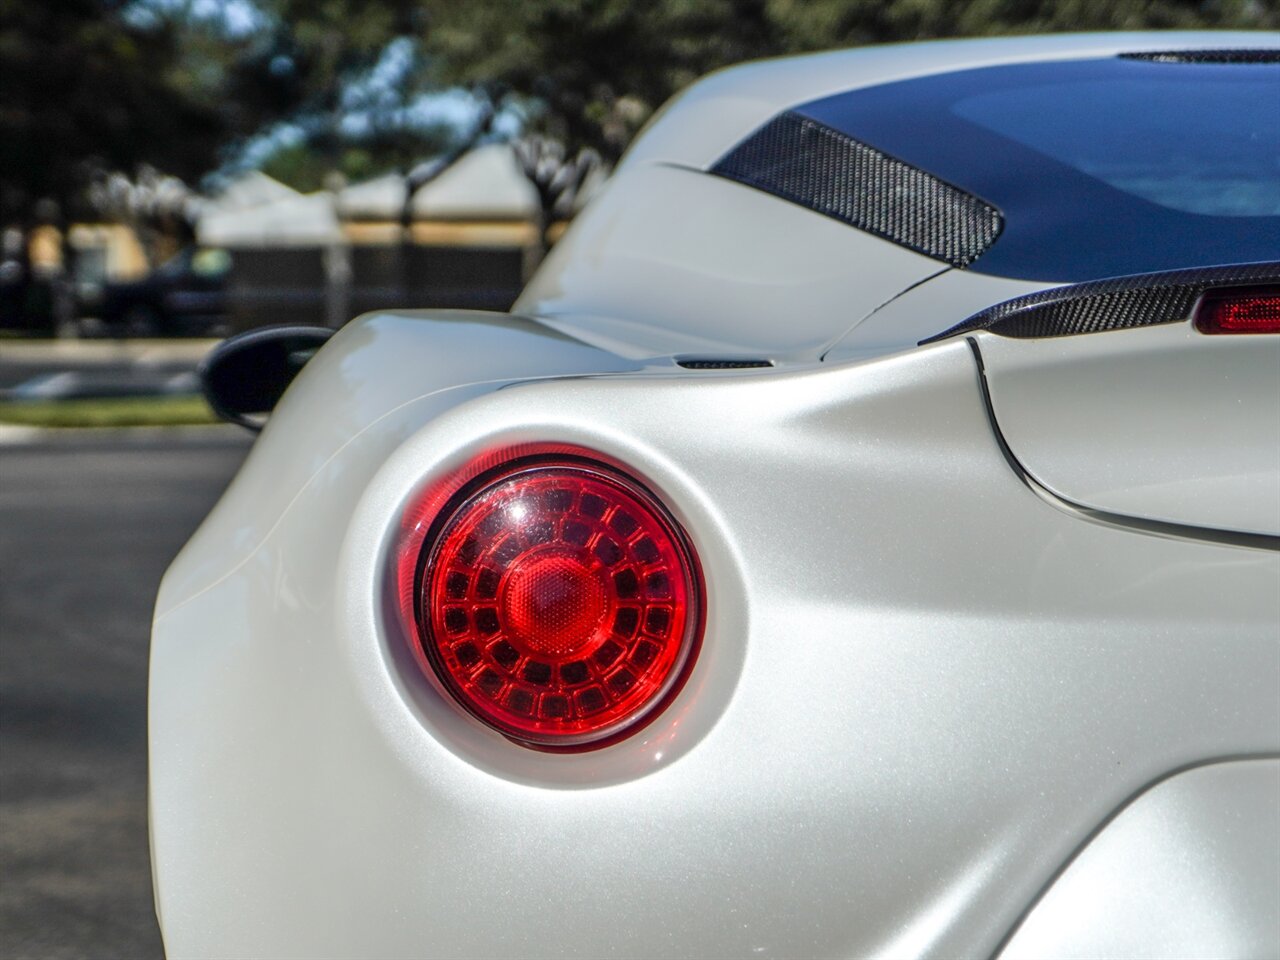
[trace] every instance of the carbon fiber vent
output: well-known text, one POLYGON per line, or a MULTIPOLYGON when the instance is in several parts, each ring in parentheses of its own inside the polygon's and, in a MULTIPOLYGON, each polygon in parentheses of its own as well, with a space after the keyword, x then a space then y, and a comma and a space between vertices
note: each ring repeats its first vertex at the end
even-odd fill
POLYGON ((679 366, 689 369, 735 369, 766 368, 774 366, 771 361, 764 359, 699 359, 689 358, 676 360, 679 366))
POLYGON ((1058 287, 1003 302, 974 315, 942 333, 922 341, 922 345, 979 329, 1010 338, 1034 338, 1067 336, 1187 321, 1200 295, 1210 288, 1280 282, 1280 261, 1220 267, 1213 267, 1130 276, 1058 287))
POLYGON ((1244 64, 1269 64, 1280 63, 1280 49, 1210 49, 1212 50, 1156 51, 1126 53, 1118 55, 1123 59, 1139 60, 1162 63, 1244 64))
POLYGON ((786 112, 774 118, 728 153, 712 167, 711 173, 760 189, 956 267, 967 267, 991 247, 1004 224, 1000 211, 980 199, 922 171, 800 114, 786 112))

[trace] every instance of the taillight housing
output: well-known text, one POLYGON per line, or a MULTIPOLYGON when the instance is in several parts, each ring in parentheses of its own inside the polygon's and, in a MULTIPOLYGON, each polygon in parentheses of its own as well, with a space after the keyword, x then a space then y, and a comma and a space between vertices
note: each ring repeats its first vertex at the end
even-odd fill
POLYGON ((1251 334, 1280 333, 1280 287, 1211 290, 1205 293, 1196 311, 1195 326, 1203 334, 1251 334))
POLYGON ((442 510, 423 544, 414 584, 418 638, 429 664, 445 687, 468 712, 519 743, 544 749, 582 749, 614 742, 651 720, 676 693, 695 657, 702 624, 702 596, 696 559, 684 532, 660 502, 633 478, 594 461, 567 458, 518 463, 491 473, 466 488, 442 510))

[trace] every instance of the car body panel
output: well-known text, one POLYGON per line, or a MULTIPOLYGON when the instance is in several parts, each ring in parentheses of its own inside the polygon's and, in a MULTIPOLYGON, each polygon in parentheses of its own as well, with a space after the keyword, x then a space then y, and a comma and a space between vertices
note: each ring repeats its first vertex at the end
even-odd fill
POLYGON ((994 304, 1057 285, 998 278, 959 269, 948 269, 904 291, 856 323, 827 349, 822 358, 824 362, 834 364, 875 357, 914 348, 918 342, 940 334, 956 323, 955 317, 966 318, 994 304))
MULTIPOLYGON (((868 363, 727 375, 670 369, 530 382, 483 394, 414 424, 383 416, 327 458, 283 510, 257 519, 251 500, 207 525, 268 530, 235 570, 156 617, 152 655, 152 821, 159 906, 170 956, 433 956, 980 955, 994 952, 1027 906, 1087 837, 1134 793, 1174 769, 1215 758, 1280 752, 1274 552, 1167 539, 1079 520, 1028 492, 1003 458, 985 411, 973 355, 962 340, 868 363), (709 609, 702 653, 684 690, 642 735, 591 753, 552 756, 516 746, 463 713, 420 668, 394 595, 393 556, 421 491, 477 460, 538 441, 570 445, 626 465, 662 498, 690 535, 704 567, 709 609)), ((432 324, 414 323, 378 344, 397 353, 436 347, 432 324)), ((285 397, 315 419, 339 418, 346 393, 285 397)), ((355 335, 330 341, 331 365, 366 347, 355 335)), ((201 558, 187 550, 166 579, 183 584, 201 558)))
POLYGON ((1038 903, 1000 955, 1000 960, 1081 960, 1110 957, 1153 958, 1245 958, 1280 956, 1280 761, 1273 759, 1213 764, 1180 773, 1154 786, 1119 813, 1079 854, 1038 903))
MULTIPOLYGON (((748 66, 709 77, 664 111, 556 247, 518 304, 528 318, 451 312, 366 315, 330 339, 284 395, 240 476, 164 578, 153 628, 150 707, 152 847, 158 911, 169 956, 491 957, 984 956, 1056 941, 1073 876, 1101 852, 1102 869, 1176 810, 1188 817, 1153 857, 1218 850, 1227 862, 1211 896, 1194 903, 1168 878, 1193 934, 1224 904, 1253 909, 1226 874, 1257 875, 1258 857, 1219 814, 1280 798, 1251 777, 1185 781, 1192 769, 1280 758, 1280 550, 1263 536, 1226 538, 1199 524, 1268 520, 1265 505, 1203 506, 1201 496, 1256 497, 1267 481, 1266 451, 1234 449, 1265 434, 1265 416, 1218 437, 1211 420, 1230 411, 1229 381, 1241 350, 1173 328, 1021 344, 985 332, 917 346, 991 304, 1047 286, 962 272, 706 170, 742 137, 788 106, 861 85, 1001 62, 1172 48, 1277 45, 1276 35, 1164 33, 946 43, 845 52, 748 66), (657 498, 688 537, 705 584, 705 632, 686 682, 641 731, 596 749, 551 754, 512 742, 459 706, 423 655, 414 614, 421 540, 452 495, 492 467, 550 452, 591 457, 628 474, 657 498), (1152 449, 1131 458, 1141 410, 1100 426, 1093 446, 1069 409, 1100 418, 1130 389, 1105 358, 1114 348, 1158 397, 1152 449), (754 369, 684 369, 680 356, 773 362, 754 369), (1179 433, 1220 463, 1197 462, 1176 450, 1179 433)), ((1063 949, 1105 950, 1127 918, 1113 915, 1063 949)), ((1241 365, 1250 391, 1273 383, 1262 350, 1241 365)), ((1240 945, 1271 920, 1264 908, 1239 923, 1240 945)))
POLYGON ((1280 536, 1280 337, 1203 336, 1189 322, 1087 335, 1025 340, 978 334, 996 420, 1015 457, 1033 477, 1063 498, 1091 508, 1159 521, 1280 536))
POLYGON ((248 558, 320 469, 353 443, 368 472, 411 431, 456 404, 516 380, 639 369, 639 364, 587 345, 527 318, 472 311, 406 311, 366 315, 348 324, 333 337, 334 347, 320 351, 304 368, 273 415, 237 477, 183 551, 184 563, 174 565, 161 583, 156 610, 160 615, 213 583, 248 558), (368 427, 385 419, 381 431, 369 432, 368 427))
POLYGON ((779 360, 816 358, 843 331, 896 293, 945 269, 945 265, 743 185, 695 171, 660 165, 639 167, 618 175, 576 220, 512 309, 540 316, 557 327, 601 343, 623 342, 648 353, 714 352, 779 360))

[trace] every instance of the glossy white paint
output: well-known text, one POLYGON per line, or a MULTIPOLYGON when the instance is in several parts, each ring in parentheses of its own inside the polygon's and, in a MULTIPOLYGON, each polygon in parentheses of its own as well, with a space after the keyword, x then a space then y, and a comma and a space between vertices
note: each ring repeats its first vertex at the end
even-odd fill
MULTIPOLYGON (((420 399, 401 400, 400 386, 369 381, 363 399, 397 404, 353 437, 336 413, 344 396, 301 389, 286 396, 278 425, 323 402, 309 445, 329 453, 278 514, 221 510, 199 536, 258 541, 244 559, 201 588, 202 550, 188 549, 165 580, 152 658, 152 805, 157 892, 171 956, 869 956, 990 954, 1073 850, 1127 798, 1171 769, 1217 757, 1280 752, 1280 654, 1274 598, 1280 560, 1273 552, 1168 540, 1083 522, 1047 506, 1018 482, 993 441, 969 348, 961 341, 860 365, 726 376, 662 369, 489 388, 443 413, 433 406, 447 379, 420 383, 420 399), (511 744, 461 713, 416 666, 389 584, 388 560, 415 492, 477 457, 533 441, 575 443, 627 464, 661 494, 695 541, 708 578, 708 633, 690 684, 642 736, 587 755, 548 756, 511 744)), ((439 328, 417 316, 368 318, 324 349, 338 370, 363 351, 430 354, 439 328)))
POLYGON ((468 311, 424 311, 399 314, 393 319, 372 315, 344 327, 333 337, 333 347, 316 354, 289 389, 289 401, 276 409, 235 480, 162 582, 156 609, 158 616, 239 566, 257 549, 313 476, 348 447, 355 444, 358 462, 371 472, 406 436, 401 410, 410 406, 419 424, 461 402, 518 380, 637 369, 638 365, 568 338, 525 318, 468 311), (385 419, 389 422, 376 432, 368 428, 385 419))
MULTIPOLYGON (((653 125, 605 194, 578 220, 520 303, 540 319, 455 313, 388 313, 361 318, 333 338, 291 388, 231 489, 166 575, 156 607, 150 708, 152 833, 158 909, 170 956, 324 957, 989 956, 1029 944, 1105 954, 1126 929, 1123 915, 1067 941, 1061 911, 1083 903, 1075 871, 1113 861, 1178 813, 1184 829, 1150 857, 1203 854, 1225 864, 1201 905, 1169 874, 1171 897, 1144 901, 1146 926, 1207 931, 1220 904, 1245 905, 1256 852, 1234 863, 1235 851, 1275 842, 1271 820, 1192 815, 1210 794, 1235 811, 1265 801, 1271 787, 1226 776, 1182 793, 1183 768, 1280 752, 1280 553, 1087 521, 1030 490, 1001 451, 984 402, 977 363, 964 339, 917 349, 914 344, 989 304, 1035 287, 956 271, 698 170, 774 111, 858 83, 965 65, 1158 46, 1277 45, 1276 36, 1158 35, 945 44, 828 55, 731 71, 703 82, 653 125), (423 492, 457 485, 478 464, 550 444, 569 444, 626 466, 659 495, 693 538, 707 580, 707 636, 687 687, 642 734, 598 751, 554 756, 517 746, 471 719, 417 664, 397 593, 392 560, 423 492), (671 363, 679 353, 768 355, 775 370, 689 371, 671 363)), ((1063 353, 982 339, 999 426, 1041 481, 1106 504, 1187 520, 1196 478, 1143 500, 1157 460, 1255 500, 1233 477, 1258 465, 1207 430, 1183 429, 1221 468, 1177 453, 1178 424, 1160 422, 1158 448, 1123 463, 1137 412, 1092 449, 1053 399, 1097 413, 1105 407, 1107 333, 1070 355, 1092 371, 1082 392, 1063 353), (1083 464, 1055 454, 1053 431, 1083 464)), ((1196 371, 1195 344, 1149 339, 1126 353, 1163 398, 1173 389, 1153 357, 1196 371)), ((1268 922, 1265 910, 1240 920, 1240 944, 1268 922)), ((1236 363, 1212 346, 1212 371, 1236 363)))
POLYGON ((1000 956, 1000 960, 1091 960, 1111 957, 1144 958, 1252 958, 1280 956, 1280 760, 1255 760, 1210 765, 1182 773, 1157 785, 1130 805, 1076 858, 1030 914, 1000 956))
POLYGON ((1123 514, 1198 526, 1280 535, 1280 337, 1201 335, 1189 322, 1087 336, 1018 340, 985 334, 978 335, 997 421, 1016 457, 1033 476, 1056 493, 1079 504, 1123 514))
POLYGON ((902 290, 943 270, 945 265, 762 192, 703 172, 644 164, 617 178, 577 219, 513 308, 541 316, 551 325, 602 345, 623 342, 648 353, 696 352, 741 355, 778 360, 813 359, 841 332, 902 290))
POLYGON ((944 332, 956 323, 996 303, 1049 287, 1054 285, 993 277, 962 270, 948 269, 932 279, 906 290, 855 325, 824 353, 823 361, 832 364, 871 358, 914 348, 918 342, 944 332))

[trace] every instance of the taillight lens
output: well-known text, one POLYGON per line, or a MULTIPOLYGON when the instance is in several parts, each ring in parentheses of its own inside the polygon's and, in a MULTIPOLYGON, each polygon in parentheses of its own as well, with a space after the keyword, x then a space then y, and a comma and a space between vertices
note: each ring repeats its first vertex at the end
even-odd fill
POLYGON ((1205 294, 1197 310, 1195 324, 1200 332, 1208 334, 1251 334, 1280 333, 1280 288, 1211 291, 1205 294))
POLYGON ((569 748, 611 741, 650 718, 673 693, 691 663, 701 624, 699 584, 693 555, 685 537, 662 505, 636 482, 608 468, 589 462, 561 461, 525 465, 500 474, 449 505, 428 544, 417 582, 418 625, 424 652, 445 686, 469 711, 513 739, 532 745, 569 748))

